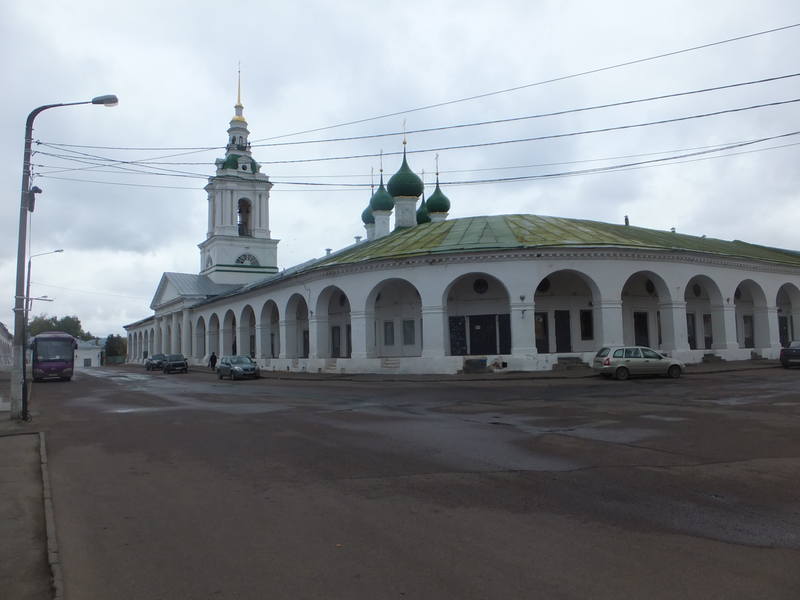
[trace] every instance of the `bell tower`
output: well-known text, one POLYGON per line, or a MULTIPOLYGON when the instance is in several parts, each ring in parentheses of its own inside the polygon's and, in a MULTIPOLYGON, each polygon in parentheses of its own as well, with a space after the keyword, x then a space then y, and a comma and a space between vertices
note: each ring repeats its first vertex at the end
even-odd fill
POLYGON ((206 239, 198 245, 201 257, 200 275, 208 275, 215 283, 248 283, 277 272, 277 240, 270 238, 269 221, 269 193, 272 185, 267 175, 260 172, 261 166, 252 158, 248 130, 241 101, 241 78, 239 73, 235 113, 229 124, 225 157, 216 160, 216 173, 205 187, 208 204, 208 227, 206 239))

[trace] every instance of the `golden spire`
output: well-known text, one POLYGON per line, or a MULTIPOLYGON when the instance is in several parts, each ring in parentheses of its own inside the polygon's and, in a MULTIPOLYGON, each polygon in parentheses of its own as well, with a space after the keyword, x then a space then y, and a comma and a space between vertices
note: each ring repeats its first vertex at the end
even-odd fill
POLYGON ((237 102, 235 106, 235 114, 231 121, 237 121, 246 122, 246 121, 243 115, 243 106, 241 102, 241 73, 240 62, 237 66, 237 102))
POLYGON ((237 67, 237 76, 238 74, 237 83, 237 102, 236 106, 242 106, 241 101, 241 75, 240 62, 237 67))

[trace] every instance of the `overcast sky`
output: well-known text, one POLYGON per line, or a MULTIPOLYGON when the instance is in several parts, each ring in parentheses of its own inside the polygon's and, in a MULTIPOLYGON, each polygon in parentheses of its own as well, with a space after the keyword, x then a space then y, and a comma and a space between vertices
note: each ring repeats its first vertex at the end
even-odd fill
MULTIPOLYGON (((370 168, 378 169, 381 149, 387 179, 399 168, 403 126, 409 131, 547 113, 789 75, 799 72, 800 27, 694 51, 439 107, 306 134, 300 132, 523 86, 800 22, 798 1, 552 2, 420 2, 274 2, 140 1, 128 3, 12 0, 4 4, 0 33, 3 96, 0 183, 5 201, 0 204, 0 320, 12 328, 24 119, 35 106, 114 93, 121 99, 118 107, 77 106, 44 111, 35 122, 34 184, 42 188, 32 220, 30 248, 34 254, 63 247, 64 253, 33 258, 32 295, 56 298, 52 303, 36 302, 32 314, 75 315, 96 335, 124 334, 123 325, 150 315, 150 302, 163 271, 199 272, 199 244, 206 236, 206 181, 223 149, 236 95, 236 64, 241 62, 242 98, 256 157, 275 184, 270 197, 271 235, 278 243, 279 267, 287 267, 349 244, 365 231, 359 217, 369 198, 370 168), (368 139, 260 147, 256 145, 394 133, 368 139), (281 161, 364 155, 371 158, 285 163, 281 161), (283 182, 337 184, 311 188, 283 182), (96 146, 148 149, 115 150, 96 146)), ((643 168, 512 182, 454 185, 458 182, 569 172, 694 153, 709 148, 800 131, 800 102, 665 124, 553 139, 438 151, 443 190, 451 200, 450 218, 487 214, 533 213, 622 223, 626 214, 634 225, 800 250, 800 191, 800 134, 643 168)), ((519 139, 650 122, 800 98, 800 76, 755 85, 550 117, 408 135, 408 151, 519 139)), ((435 151, 409 154, 409 165, 430 184, 434 181, 435 151)))

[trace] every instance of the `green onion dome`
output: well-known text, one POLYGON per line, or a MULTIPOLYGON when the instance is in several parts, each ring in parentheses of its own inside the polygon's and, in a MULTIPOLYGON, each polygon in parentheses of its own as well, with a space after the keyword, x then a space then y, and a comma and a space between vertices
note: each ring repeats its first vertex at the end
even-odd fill
POLYGON ((416 218, 417 224, 427 223, 431 222, 427 207, 426 201, 423 197, 423 199, 420 206, 416 213, 416 218))
POLYGON ((364 210, 361 215, 362 222, 366 225, 375 223, 374 214, 373 216, 372 210, 370 204, 364 210))
POLYGON ((393 197, 418 197, 423 193, 424 185, 421 179, 409 168, 404 151, 403 161, 399 170, 390 178, 387 186, 389 194, 393 197))
MULTIPOLYGON (((232 169, 239 170, 239 159, 242 155, 233 154, 229 154, 226 158, 222 165, 221 169, 232 169)), ((254 173, 258 173, 260 169, 260 166, 254 159, 250 158, 250 172, 254 173)))
POLYGON ((441 190, 437 180, 436 188, 427 201, 427 213, 448 213, 450 209, 450 201, 441 190))
POLYGON ((386 189, 384 186, 382 175, 380 184, 378 189, 370 200, 369 206, 372 212, 377 211, 391 211, 394 207, 394 199, 386 189))

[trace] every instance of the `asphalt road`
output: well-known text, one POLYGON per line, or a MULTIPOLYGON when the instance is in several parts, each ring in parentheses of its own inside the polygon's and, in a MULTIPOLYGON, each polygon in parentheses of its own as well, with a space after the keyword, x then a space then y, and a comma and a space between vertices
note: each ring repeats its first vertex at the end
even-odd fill
POLYGON ((31 401, 37 424, 46 431, 57 526, 68 600, 288 599, 676 599, 798 599, 800 589, 800 371, 777 369, 619 382, 596 379, 474 382, 219 381, 209 373, 165 375, 129 367, 80 373, 72 383, 36 384, 31 401))

